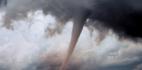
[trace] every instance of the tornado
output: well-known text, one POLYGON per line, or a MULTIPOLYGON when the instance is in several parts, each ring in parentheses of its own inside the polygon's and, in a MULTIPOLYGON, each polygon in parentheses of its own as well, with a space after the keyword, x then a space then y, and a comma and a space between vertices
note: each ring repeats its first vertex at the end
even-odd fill
POLYGON ((103 27, 105 27, 104 30, 105 32, 106 29, 111 30, 115 33, 121 38, 126 38, 131 39, 134 41, 141 40, 142 36, 142 33, 140 32, 139 32, 142 28, 140 27, 142 27, 141 23, 142 23, 141 19, 142 17, 142 1, 138 0, 48 0, 48 5, 47 7, 43 9, 46 13, 47 11, 56 16, 59 18, 62 17, 67 18, 67 20, 72 20, 74 21, 72 35, 69 47, 65 60, 64 60, 60 70, 65 70, 65 68, 74 49, 76 45, 78 39, 85 23, 87 22, 87 19, 89 19, 93 21, 98 21, 101 23, 96 23, 94 27, 96 27, 99 25, 101 25, 103 30, 103 27))
MULTIPOLYGON (((39 1, 35 0, 29 0, 31 4, 32 7, 31 8, 27 7, 24 7, 24 9, 28 8, 29 9, 37 8, 42 9, 45 14, 51 14, 57 17, 57 19, 61 20, 62 21, 66 21, 66 22, 71 20, 74 22, 73 25, 72 36, 70 42, 68 51, 66 56, 61 66, 60 70, 65 70, 68 63, 69 59, 71 56, 78 40, 82 30, 88 19, 92 21, 99 21, 99 23, 91 23, 93 27, 95 27, 99 29, 101 28, 103 30, 102 32, 106 31, 107 30, 111 30, 117 35, 121 38, 130 39, 134 41, 141 41, 142 39, 142 31, 141 33, 142 27, 142 5, 142 0, 43 0, 39 1)), ((17 7, 18 7, 19 3, 12 8, 17 7)), ((28 0, 24 0, 27 1, 28 4, 28 0)), ((104 37, 103 34, 102 36, 104 37)), ((25 3, 24 5, 26 5, 25 3)))

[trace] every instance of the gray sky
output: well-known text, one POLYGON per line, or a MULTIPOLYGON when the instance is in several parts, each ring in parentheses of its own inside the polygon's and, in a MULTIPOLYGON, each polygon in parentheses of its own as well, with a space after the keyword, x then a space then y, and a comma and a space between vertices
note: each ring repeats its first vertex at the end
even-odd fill
MULTIPOLYGON (((54 56, 55 58, 59 58, 63 55, 66 50, 67 49, 71 34, 72 24, 69 24, 73 22, 68 23, 63 30, 63 33, 58 35, 58 34, 50 38, 46 38, 46 34, 48 37, 49 33, 45 31, 47 27, 51 28, 55 28, 53 27, 59 22, 56 22, 55 17, 50 15, 44 15, 43 12, 38 10, 39 9, 40 9, 47 6, 46 4, 47 0, 9 0, 9 2, 7 8, 5 9, 7 13, 5 14, 11 18, 15 18, 15 15, 19 15, 19 13, 24 13, 30 10, 37 10, 39 11, 34 12, 30 12, 28 13, 28 17, 26 19, 16 20, 12 23, 14 27, 14 30, 9 30, 3 27, 0 28, 0 69, 5 70, 39 70, 35 68, 38 67, 41 60, 40 56, 45 54, 46 53, 50 55, 52 55, 52 53, 62 55, 59 57, 54 56)), ((93 69, 100 70, 142 70, 142 44, 138 43, 130 42, 132 41, 127 40, 123 42, 118 40, 117 38, 118 37, 113 34, 107 35, 106 39, 100 44, 101 45, 96 46, 96 42, 94 40, 97 34, 97 32, 93 32, 93 37, 90 37, 89 32, 85 26, 84 29, 77 45, 77 47, 74 53, 73 57, 82 61, 83 61, 80 70, 95 70, 93 69)), ((0 24, 1 26, 4 22, 3 21, 3 17, 5 12, 0 12, 0 24)))

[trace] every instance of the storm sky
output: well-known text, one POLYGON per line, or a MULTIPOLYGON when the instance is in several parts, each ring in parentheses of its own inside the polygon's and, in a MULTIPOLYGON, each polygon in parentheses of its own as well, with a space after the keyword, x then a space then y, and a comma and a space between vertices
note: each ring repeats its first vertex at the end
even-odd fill
MULTIPOLYGON (((64 28, 62 33, 61 34, 57 34, 52 37, 48 37, 48 32, 45 31, 47 27, 54 28, 57 22, 56 21, 54 16, 48 15, 45 16, 42 12, 43 11, 38 11, 34 12, 30 12, 28 15, 29 17, 25 19, 16 21, 13 22, 14 30, 9 30, 4 27, 0 27, 0 45, 1 43, 0 50, 0 68, 4 70, 33 70, 37 70, 36 67, 38 67, 38 63, 44 59, 39 58, 41 55, 54 53, 55 54, 61 54, 61 57, 64 52, 66 52, 69 42, 70 39, 72 26, 71 21, 67 23, 67 24, 64 28)), ((114 34, 110 33, 106 38, 101 44, 97 46, 95 41, 94 40, 97 34, 97 32, 93 31, 93 37, 90 37, 90 33, 86 27, 85 26, 78 43, 77 47, 73 55, 75 58, 83 61, 83 63, 80 70, 90 70, 94 69, 99 70, 141 70, 142 63, 141 58, 142 60, 142 45, 139 43, 136 44, 130 41, 128 41, 120 42, 114 34)), ((4 12, 1 12, 1 17, 0 21, 2 25, 3 22, 3 18, 4 12)))
MULTIPOLYGON (((50 55, 54 54, 53 57, 56 58, 62 58, 63 54, 65 54, 66 51, 68 47, 69 42, 71 35, 72 25, 72 21, 67 22, 67 23, 63 29, 63 33, 59 34, 58 33, 53 36, 50 36, 50 34, 47 30, 47 28, 53 28, 53 30, 58 22, 55 19, 55 17, 49 14, 47 15, 43 14, 42 10, 39 10, 43 7, 47 5, 45 5, 46 0, 40 0, 42 1, 36 0, 9 0, 8 6, 4 10, 0 12, 0 25, 2 26, 4 19, 4 15, 7 14, 8 16, 12 16, 17 15, 17 12, 22 13, 26 13, 27 17, 19 20, 13 20, 12 24, 13 26, 13 30, 7 29, 4 27, 0 27, 0 70, 44 70, 44 66, 43 65, 43 69, 38 68, 44 59, 42 56, 50 55), (35 11, 26 12, 30 10, 37 10, 35 11), (58 56, 54 56, 55 54, 60 55, 58 56)), ((81 62, 80 70, 142 70, 142 44, 140 43, 136 43, 129 40, 123 40, 119 41, 117 36, 114 34, 110 32, 107 36, 104 41, 102 41, 100 45, 96 45, 96 43, 95 39, 98 33, 94 30, 92 38, 88 29, 88 28, 84 27, 84 28, 74 53, 73 55, 74 59, 82 61, 81 62)), ((46 68, 49 66, 45 67, 46 68)))

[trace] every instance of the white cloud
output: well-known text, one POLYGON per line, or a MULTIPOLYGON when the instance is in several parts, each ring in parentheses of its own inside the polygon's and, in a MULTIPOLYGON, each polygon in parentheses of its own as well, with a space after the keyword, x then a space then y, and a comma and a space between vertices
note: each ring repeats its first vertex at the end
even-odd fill
MULTIPOLYGON (((50 16, 52 15, 47 15, 45 16, 41 11, 38 11, 34 12, 30 12, 28 18, 13 22, 14 28, 14 30, 8 30, 3 27, 4 28, 0 28, 0 67, 9 67, 14 70, 21 70, 32 63, 36 62, 37 61, 36 58, 39 61, 43 59, 40 59, 40 55, 47 54, 52 54, 52 53, 64 55, 66 50, 67 50, 71 34, 72 26, 72 22, 68 22, 68 23, 63 30, 63 32, 62 33, 58 35, 58 34, 50 38, 46 38, 44 34, 45 34, 45 30, 48 26, 52 25, 54 26, 56 22, 54 17, 50 16)), ((134 44, 136 43, 125 41, 127 42, 120 42, 115 36, 109 35, 106 38, 99 46, 96 46, 94 39, 91 38, 89 34, 89 32, 85 26, 84 29, 82 33, 74 53, 74 57, 81 60, 84 60, 85 63, 83 64, 81 69, 84 70, 86 69, 101 68, 105 67, 111 70, 111 66, 115 66, 119 68, 120 68, 124 66, 128 66, 134 63, 140 62, 138 64, 142 63, 141 61, 142 57, 141 58, 142 49, 142 45, 140 44, 134 44)), ((141 68, 141 65, 138 66, 134 64, 133 67, 137 66, 137 69, 141 68)), ((96 32, 92 33, 94 34, 93 38, 97 37, 96 36, 96 32)), ((3 22, 1 18, 0 23, 4 23, 3 22)))

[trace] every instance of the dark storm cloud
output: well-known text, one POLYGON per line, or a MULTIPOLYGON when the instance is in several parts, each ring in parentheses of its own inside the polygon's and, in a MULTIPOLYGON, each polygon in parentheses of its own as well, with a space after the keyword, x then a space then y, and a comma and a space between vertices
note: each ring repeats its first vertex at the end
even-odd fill
POLYGON ((19 12, 21 14, 27 13, 27 11, 31 11, 32 9, 32 11, 41 9, 41 11, 42 9, 44 13, 49 13, 49 12, 58 17, 61 17, 62 15, 62 18, 67 19, 71 19, 73 17, 78 17, 82 15, 83 14, 80 14, 85 12, 83 11, 87 9, 88 11, 92 6, 92 4, 91 4, 93 0, 8 0, 8 5, 6 9, 6 15, 10 17, 15 18, 17 15, 18 17, 19 12))
POLYGON ((12 22, 10 21, 20 19, 27 17, 27 13, 30 11, 33 12, 37 10, 41 10, 43 7, 47 5, 47 0, 8 0, 7 2, 7 6, 4 8, 5 12, 4 22, 4 26, 8 27, 6 28, 11 28, 11 24, 12 22))
POLYGON ((46 4, 45 0, 8 0, 8 2, 7 6, 5 10, 6 10, 6 16, 10 17, 11 18, 16 18, 16 16, 20 15, 18 16, 22 15, 21 16, 25 14, 27 14, 28 11, 34 11, 38 9, 41 9, 45 4, 46 6, 45 2, 46 4))
MULTIPOLYGON (((139 13, 135 15, 137 16, 136 17, 140 15, 141 18, 141 13, 140 13, 137 11, 141 11, 141 0, 124 0, 122 1, 127 1, 126 5, 122 6, 120 6, 122 0, 114 2, 113 0, 106 0, 108 1, 102 0, 98 1, 92 0, 8 0, 8 4, 6 9, 6 16, 11 18, 12 19, 16 18, 17 16, 21 16, 25 15, 28 11, 33 11, 41 9, 44 13, 48 13, 48 12, 62 19, 62 18, 68 20, 77 18, 82 17, 83 14, 84 16, 84 13, 88 13, 97 12, 97 14, 94 13, 90 16, 86 18, 89 18, 95 20, 96 16, 93 15, 97 15, 97 18, 100 18, 100 20, 108 21, 104 19, 107 18, 109 21, 109 19, 113 19, 113 17, 110 17, 111 13, 112 12, 106 10, 110 9, 107 7, 110 7, 114 8, 114 14, 120 17, 114 17, 117 18, 121 17, 123 15, 122 11, 129 12, 129 10, 127 10, 127 6, 131 6, 131 9, 135 10, 139 13), (98 7, 97 5, 99 5, 103 4, 104 3, 108 3, 102 7, 106 7, 105 8, 101 8, 101 6, 98 7), (93 10, 96 8, 98 10, 93 10), (107 13, 108 14, 103 14, 103 13, 107 13), (120 14, 115 14, 115 13, 119 13, 120 14), (103 18, 104 16, 106 18, 103 18), (112 3, 110 2, 112 1, 112 3), (100 7, 101 9, 99 9, 100 7), (102 15, 103 17, 101 17, 102 15)), ((142 62, 142 54, 141 56, 142 50, 140 50, 142 46, 140 44, 140 47, 136 46, 131 48, 119 45, 119 47, 124 47, 124 48, 119 48, 114 50, 116 51, 110 51, 103 55, 102 59, 102 60, 95 59, 95 58, 85 62, 84 63, 82 66, 81 70, 90 70, 94 69, 103 70, 131 70, 140 68, 139 64, 141 64, 142 62), (119 50, 121 54, 116 54, 116 58, 111 60, 110 60, 106 58, 110 55, 106 55, 109 54, 119 52, 119 50), (100 61, 105 61, 104 64, 102 64, 103 62, 100 61), (127 48, 129 49, 127 50, 126 48, 127 48)), ((133 26, 133 24, 131 25, 131 22, 135 22, 133 21, 138 20, 137 22, 142 19, 140 19, 130 20, 130 19, 134 18, 127 19, 131 26, 130 27, 130 29, 128 25, 128 35, 130 31, 138 33, 140 34, 136 36, 141 36, 142 34, 138 32, 141 28, 141 25, 137 24, 136 25, 136 26, 139 25, 138 28, 135 28, 135 23, 133 26)), ((37 66, 41 64, 38 63, 34 63, 32 64, 26 68, 24 69, 29 70, 38 70, 37 66)), ((109 26, 107 27, 113 26, 114 30, 115 29, 115 27, 117 32, 117 28, 121 30, 121 27, 118 27, 119 24, 114 25, 111 23, 110 25, 106 23, 104 25, 109 26)), ((127 30, 127 27, 126 28, 122 27, 122 30, 127 30)), ((122 32, 124 31, 120 32, 120 35, 124 33, 122 32)), ((120 26, 124 24, 123 22, 120 26)), ((136 11, 133 11, 131 12, 135 12, 136 11)), ((127 26, 127 24, 125 25, 127 26)))
POLYGON ((7 5, 7 0, 0 0, 0 7, 3 7, 7 5))
POLYGON ((105 0, 107 1, 101 0, 8 0, 8 5, 6 11, 7 9, 7 16, 14 18, 17 16, 15 15, 20 15, 21 17, 21 14, 26 12, 30 10, 34 10, 41 9, 44 11, 42 12, 49 13, 49 12, 51 13, 57 17, 59 18, 57 19, 63 19, 67 21, 71 19, 80 19, 84 17, 86 21, 87 18, 94 20, 98 20, 104 23, 98 23, 98 25, 101 24, 111 29, 119 35, 133 38, 133 37, 136 39, 142 36, 142 34, 139 32, 137 31, 141 30, 141 24, 140 26, 141 20, 138 19, 141 17, 142 5, 142 1, 140 0, 118 0, 120 1, 114 0, 105 0))
POLYGON ((58 17, 62 16, 67 18, 72 19, 70 18, 80 17, 89 10, 92 9, 93 3, 92 5, 93 1, 94 0, 48 0, 47 4, 49 5, 43 9, 45 13, 46 12, 50 12, 54 15, 58 17))
POLYGON ((142 70, 142 64, 140 64, 136 66, 134 70, 142 70))

